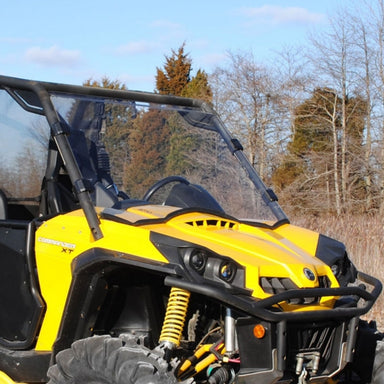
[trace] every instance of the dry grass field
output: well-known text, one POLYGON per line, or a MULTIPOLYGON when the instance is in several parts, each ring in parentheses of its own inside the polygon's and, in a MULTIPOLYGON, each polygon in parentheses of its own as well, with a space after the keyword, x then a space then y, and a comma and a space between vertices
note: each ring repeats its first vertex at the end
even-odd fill
MULTIPOLYGON (((359 270, 374 276, 384 282, 384 218, 377 216, 379 215, 371 216, 366 215, 356 216, 347 215, 340 217, 334 217, 330 216, 325 218, 313 217, 299 217, 291 219, 292 224, 311 229, 338 240, 342 242, 346 245, 349 256, 359 270)), ((384 294, 383 292, 372 309, 366 316, 366 320, 375 320, 380 330, 384 333, 384 294)))

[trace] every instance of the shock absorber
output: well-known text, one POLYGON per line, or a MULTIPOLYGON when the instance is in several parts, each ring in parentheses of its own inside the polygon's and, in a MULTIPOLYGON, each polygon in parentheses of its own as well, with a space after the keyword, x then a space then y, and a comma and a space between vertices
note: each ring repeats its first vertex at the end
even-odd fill
POLYGON ((225 344, 226 354, 230 355, 234 352, 236 348, 235 321, 235 320, 232 314, 232 310, 230 308, 226 308, 225 321, 225 344))
POLYGON ((170 293, 165 316, 159 342, 167 348, 171 350, 179 346, 187 312, 190 296, 190 292, 180 288, 172 287, 170 293))

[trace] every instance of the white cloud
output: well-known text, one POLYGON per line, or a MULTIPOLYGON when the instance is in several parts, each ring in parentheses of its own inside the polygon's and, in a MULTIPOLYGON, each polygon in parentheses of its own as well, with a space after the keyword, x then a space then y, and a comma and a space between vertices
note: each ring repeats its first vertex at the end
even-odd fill
POLYGON ((270 5, 265 5, 261 7, 250 7, 246 8, 244 7, 239 10, 240 14, 245 16, 255 22, 271 23, 276 24, 299 23, 306 24, 321 23, 325 21, 326 17, 324 14, 312 12, 307 9, 300 7, 286 7, 270 5))
POLYGON ((31 62, 36 63, 42 66, 49 67, 53 66, 56 67, 60 67, 75 66, 79 64, 81 60, 81 56, 80 51, 76 50, 65 50, 55 45, 48 48, 42 48, 37 46, 29 48, 25 54, 25 59, 31 62))
POLYGON ((121 45, 114 50, 118 54, 134 54, 149 53, 151 52, 158 47, 158 44, 151 42, 143 40, 139 41, 133 41, 129 42, 126 44, 121 45))

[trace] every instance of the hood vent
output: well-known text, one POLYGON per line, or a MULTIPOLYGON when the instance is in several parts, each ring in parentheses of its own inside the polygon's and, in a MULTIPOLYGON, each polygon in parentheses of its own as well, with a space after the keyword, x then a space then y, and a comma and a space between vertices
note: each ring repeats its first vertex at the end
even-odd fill
POLYGON ((187 222, 185 223, 194 227, 208 228, 212 229, 212 227, 216 228, 217 229, 228 229, 237 230, 239 225, 238 223, 223 219, 205 219, 201 220, 196 220, 187 222))

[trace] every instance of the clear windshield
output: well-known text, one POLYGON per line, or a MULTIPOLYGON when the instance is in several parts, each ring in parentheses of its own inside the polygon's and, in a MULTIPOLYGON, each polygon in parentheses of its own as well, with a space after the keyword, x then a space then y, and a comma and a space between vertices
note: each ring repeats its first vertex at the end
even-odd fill
MULTIPOLYGON (((170 175, 179 175, 185 177, 191 183, 201 186, 211 194, 227 214, 240 218, 275 222, 276 218, 266 205, 253 184, 248 178, 237 160, 228 149, 223 139, 217 132, 214 116, 197 110, 180 107, 111 100, 55 94, 51 99, 60 116, 71 131, 69 139, 83 176, 92 181, 102 180, 105 185, 110 184, 112 180, 118 190, 125 193, 132 199, 142 199, 147 190, 156 182, 170 175)), ((164 203, 171 187, 170 185, 157 191, 150 200, 156 203, 164 203)))

